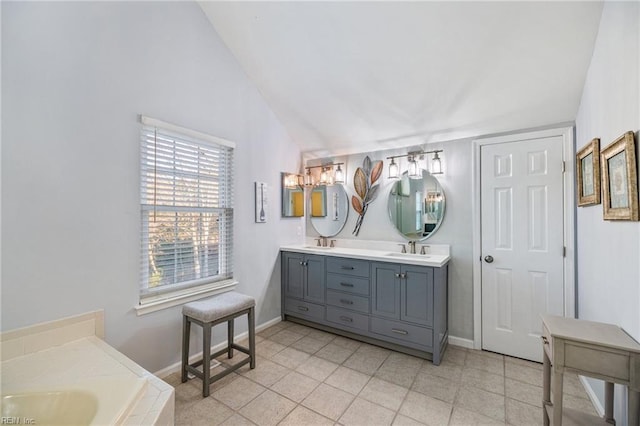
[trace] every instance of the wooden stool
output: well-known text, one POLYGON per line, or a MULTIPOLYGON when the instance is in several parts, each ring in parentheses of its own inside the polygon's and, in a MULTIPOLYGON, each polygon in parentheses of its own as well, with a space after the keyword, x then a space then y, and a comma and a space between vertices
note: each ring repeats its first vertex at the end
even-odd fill
POLYGON ((255 300, 251 297, 235 292, 227 292, 208 299, 188 303, 183 306, 183 330, 181 380, 184 384, 187 380, 187 374, 191 373, 203 380, 203 397, 209 396, 209 385, 248 363, 251 369, 255 369, 255 300), (228 352, 228 358, 233 358, 233 348, 245 353, 250 357, 224 370, 210 378, 210 360, 228 352), (192 322, 201 326, 203 330, 203 359, 189 365, 189 352, 190 330, 192 322), (211 327, 225 321, 228 322, 228 338, 227 347, 211 355, 211 327), (249 349, 234 343, 234 318, 248 314, 249 349), (202 372, 196 369, 199 365, 203 365, 202 372))

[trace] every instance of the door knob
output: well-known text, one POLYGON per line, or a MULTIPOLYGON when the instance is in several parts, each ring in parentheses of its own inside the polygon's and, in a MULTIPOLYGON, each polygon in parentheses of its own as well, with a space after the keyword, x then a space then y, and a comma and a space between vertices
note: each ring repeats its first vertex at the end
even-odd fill
POLYGON ((485 262, 490 263, 491 263, 495 260, 494 259, 491 255, 488 255, 484 257, 485 262))

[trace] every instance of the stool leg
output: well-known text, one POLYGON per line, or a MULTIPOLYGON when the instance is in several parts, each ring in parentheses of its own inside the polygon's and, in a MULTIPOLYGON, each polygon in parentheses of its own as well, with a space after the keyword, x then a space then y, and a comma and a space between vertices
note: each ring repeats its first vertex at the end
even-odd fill
POLYGON ((248 314, 248 325, 249 339, 250 361, 250 369, 255 369, 255 312, 254 307, 251 307, 248 314))
POLYGON ((228 357, 229 359, 233 358, 234 351, 232 346, 234 342, 234 318, 233 318, 228 321, 228 342, 227 346, 228 352, 228 357))
POLYGON ((190 335, 190 328, 191 322, 185 314, 183 317, 183 324, 182 347, 182 355, 181 378, 181 382, 183 383, 187 381, 187 371, 186 367, 188 364, 189 349, 190 335))
POLYGON ((209 397, 210 375, 210 363, 211 359, 210 355, 211 345, 211 323, 203 323, 203 397, 209 397))

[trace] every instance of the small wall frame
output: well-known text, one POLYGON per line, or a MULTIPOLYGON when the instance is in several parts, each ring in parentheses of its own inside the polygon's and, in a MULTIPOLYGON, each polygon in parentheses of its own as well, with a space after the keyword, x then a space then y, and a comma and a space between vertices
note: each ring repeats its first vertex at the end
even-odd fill
POLYGON ((600 139, 594 138, 576 154, 576 160, 577 206, 583 206, 595 205, 601 203, 600 156, 600 139))
POLYGON ((620 220, 639 221, 638 200, 637 162, 636 164, 634 133, 629 130, 601 151, 601 171, 603 195, 603 216, 605 220, 620 220))

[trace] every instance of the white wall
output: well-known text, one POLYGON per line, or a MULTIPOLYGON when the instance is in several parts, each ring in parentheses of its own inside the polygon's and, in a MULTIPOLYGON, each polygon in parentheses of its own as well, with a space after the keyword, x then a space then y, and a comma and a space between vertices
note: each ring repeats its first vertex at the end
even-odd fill
MULTIPOLYGON (((640 144, 638 132, 640 125, 640 4, 636 2, 605 2, 597 40, 587 77, 576 122, 577 150, 596 137, 601 139, 601 150, 625 132, 631 130, 636 132, 636 147, 640 144)), ((603 221, 602 205, 578 208, 577 216, 578 294, 578 318, 618 324, 637 340, 640 339, 640 222, 625 222, 603 221)), ((623 419, 624 399, 617 388, 616 403, 616 419, 623 419)), ((599 396, 600 401, 604 401, 602 385, 591 380, 599 396)))
MULTIPOLYGON (((446 200, 445 215, 441 226, 434 235, 423 242, 425 244, 451 244, 451 261, 449 265, 449 332, 451 336, 473 340, 473 294, 472 271, 472 222, 471 199, 471 139, 466 139, 426 145, 426 150, 443 149, 444 174, 437 177, 444 189, 446 200)), ((345 157, 336 157, 334 161, 345 161, 346 190, 350 200, 352 195, 356 195, 353 184, 353 176, 357 168, 362 166, 363 159, 368 154, 372 161, 383 160, 384 164, 378 197, 369 206, 357 238, 352 233, 358 216, 351 206, 346 225, 336 238, 367 240, 407 242, 406 238, 398 233, 390 221, 387 207, 388 195, 395 180, 387 179, 389 161, 386 156, 407 154, 406 150, 388 150, 352 155, 345 157)), ((318 233, 307 223, 307 235, 314 236, 318 233)), ((402 158, 400 168, 401 172, 406 171, 406 158, 402 158)), ((317 160, 308 164, 316 164, 317 160)))
POLYGON ((136 117, 139 113, 236 141, 235 265, 238 290, 256 297, 258 324, 280 316, 278 245, 294 241, 302 219, 280 219, 279 172, 300 169, 299 151, 220 39, 196 3, 142 2, 41 3, 2 2, 2 185, 2 331, 101 308, 105 308, 107 341, 152 372, 179 361, 181 315, 180 306, 137 318, 132 308, 138 301, 139 269, 139 124, 136 117), (253 181, 269 183, 268 224, 254 224, 253 181))

